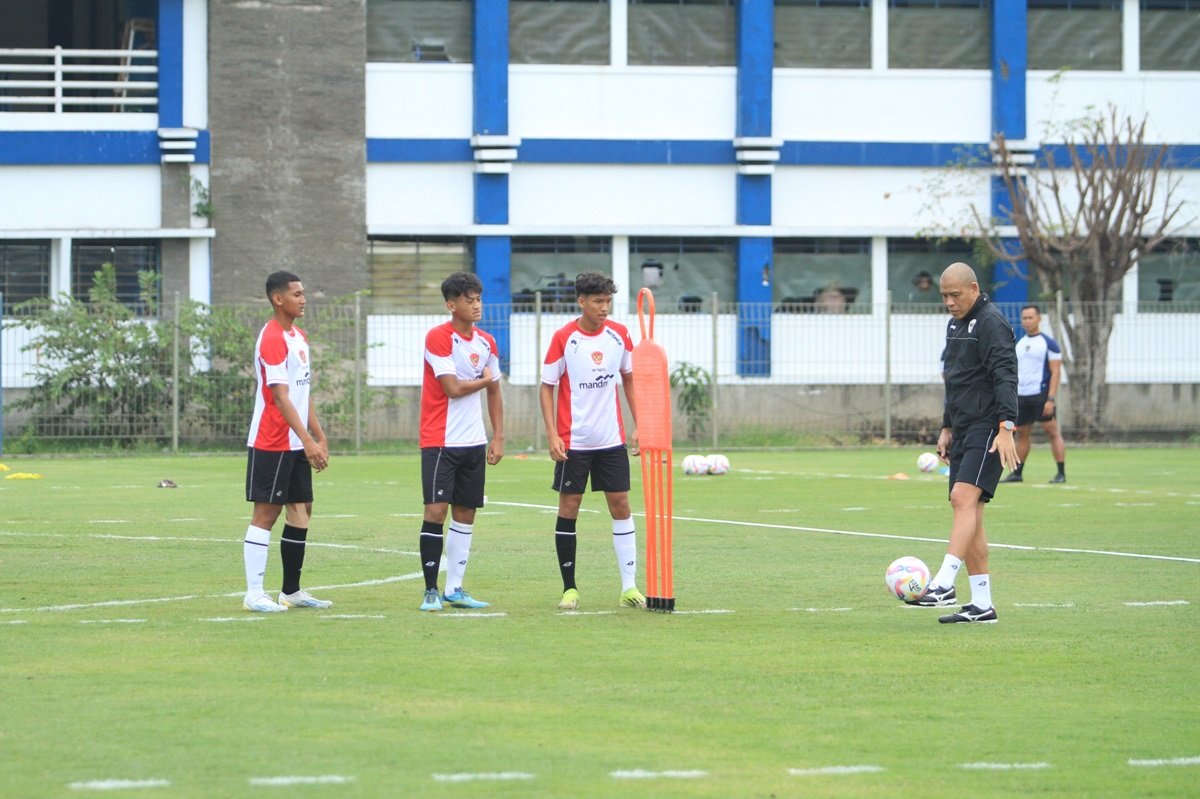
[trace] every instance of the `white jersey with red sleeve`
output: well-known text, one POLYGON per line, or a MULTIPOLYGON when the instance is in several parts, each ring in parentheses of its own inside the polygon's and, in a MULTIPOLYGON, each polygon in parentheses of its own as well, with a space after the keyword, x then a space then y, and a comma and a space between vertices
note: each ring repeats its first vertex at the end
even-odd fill
POLYGON ((556 331, 551 340, 543 366, 542 383, 558 386, 557 409, 557 431, 568 449, 587 450, 611 448, 624 443, 623 419, 618 395, 619 375, 632 373, 632 341, 625 325, 609 320, 594 334, 584 332, 575 320, 556 331))
POLYGON ((488 443, 483 421, 480 392, 475 392, 463 397, 449 398, 438 378, 443 375, 454 375, 460 380, 478 380, 485 368, 490 369, 493 382, 500 380, 501 375, 496 343, 492 336, 479 328, 473 328, 469 336, 461 335, 449 321, 431 329, 425 338, 424 369, 421 403, 419 444, 420 448, 477 446, 488 443))
POLYGON ((308 341, 304 331, 294 325, 286 332, 273 317, 260 331, 255 348, 255 361, 257 381, 256 401, 247 442, 248 446, 258 449, 273 451, 303 450, 303 443, 290 427, 275 403, 269 386, 280 384, 287 385, 289 399, 296 409, 304 426, 308 426, 310 386, 311 379, 308 341))

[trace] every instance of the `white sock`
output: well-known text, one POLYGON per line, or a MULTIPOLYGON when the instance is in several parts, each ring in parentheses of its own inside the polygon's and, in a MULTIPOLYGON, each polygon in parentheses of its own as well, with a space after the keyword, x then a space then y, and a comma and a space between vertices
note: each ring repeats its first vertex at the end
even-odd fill
POLYGON ((622 592, 636 586, 636 542, 635 527, 632 517, 625 519, 612 521, 613 537, 614 548, 622 581, 622 592))
POLYGON ((946 588, 954 586, 957 573, 961 566, 963 561, 952 555, 946 554, 942 564, 933 581, 931 587, 937 587, 946 588))
POLYGON ((969 575, 969 579, 971 590, 971 600, 969 603, 982 610, 986 610, 993 607, 991 592, 990 578, 988 574, 978 574, 974 575, 969 575))
POLYGON ((247 587, 247 596, 252 598, 264 593, 263 587, 265 571, 268 559, 271 530, 250 525, 247 530, 243 550, 247 587))
POLYGON ((453 521, 449 522, 445 545, 446 572, 445 595, 451 595, 462 587, 471 547, 473 525, 453 521))

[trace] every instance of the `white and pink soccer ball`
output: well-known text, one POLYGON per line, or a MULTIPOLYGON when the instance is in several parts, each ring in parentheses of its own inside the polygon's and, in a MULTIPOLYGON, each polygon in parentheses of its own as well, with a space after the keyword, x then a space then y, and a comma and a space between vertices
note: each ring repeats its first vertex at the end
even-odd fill
POLYGON ((937 455, 932 452, 924 452, 917 458, 917 465, 920 471, 927 473, 934 471, 937 467, 939 462, 937 455))
POLYGON ((708 456, 708 473, 715 475, 722 475, 727 473, 731 469, 729 460, 725 455, 719 454, 713 454, 708 456))
POLYGON ((681 465, 685 475, 703 475, 709 473, 709 463, 707 457, 700 455, 689 455, 684 457, 681 465))
POLYGON ((885 573, 885 582, 893 596, 903 601, 912 601, 922 596, 928 588, 931 576, 927 565, 918 558, 911 556, 906 556, 897 559, 890 564, 885 573))

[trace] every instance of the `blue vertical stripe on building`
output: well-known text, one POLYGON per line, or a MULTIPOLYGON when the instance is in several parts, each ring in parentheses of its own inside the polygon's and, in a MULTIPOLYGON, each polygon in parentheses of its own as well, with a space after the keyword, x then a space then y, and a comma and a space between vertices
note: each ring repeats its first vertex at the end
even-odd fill
POLYGON ((510 362, 511 262, 511 236, 476 236, 474 243, 474 269, 483 286, 483 316, 479 325, 495 338, 503 372, 508 373, 510 362))
POLYGON ((183 0, 159 0, 157 30, 158 70, 158 106, 159 128, 177 128, 183 126, 183 69, 184 27, 183 0))
POLYGON ((473 65, 473 130, 475 134, 506 135, 508 131, 509 8, 507 0, 474 0, 472 43, 473 65))
MULTIPOLYGON (((991 59, 992 135, 1001 134, 1009 141, 1024 140, 1027 134, 1027 19, 1026 0, 992 0, 992 52, 991 59)), ((1029 295, 1028 264, 1024 260, 1014 263, 996 262, 993 276, 993 299, 1002 303, 1024 303, 1029 295)), ((994 218, 1003 221, 1009 218, 1010 200, 1002 180, 994 177, 991 182, 992 212, 994 218)), ((1017 242, 1010 240, 1003 244, 1011 253, 1017 250, 1017 242)))

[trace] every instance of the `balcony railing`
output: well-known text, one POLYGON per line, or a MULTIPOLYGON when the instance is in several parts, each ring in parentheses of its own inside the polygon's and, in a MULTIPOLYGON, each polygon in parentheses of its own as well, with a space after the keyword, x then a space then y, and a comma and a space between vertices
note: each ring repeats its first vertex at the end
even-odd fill
POLYGON ((128 50, 67 49, 56 47, 40 49, 0 49, 0 112, 155 112, 158 101, 157 50, 128 50))

